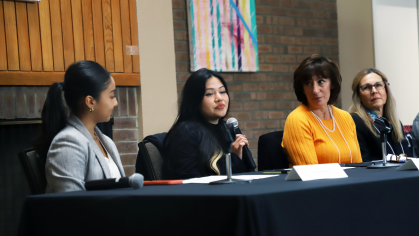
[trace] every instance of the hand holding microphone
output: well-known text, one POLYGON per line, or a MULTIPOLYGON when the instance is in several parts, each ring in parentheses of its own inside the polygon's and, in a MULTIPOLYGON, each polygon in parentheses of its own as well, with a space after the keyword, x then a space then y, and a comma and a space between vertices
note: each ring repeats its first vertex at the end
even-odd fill
POLYGON ((245 146, 249 147, 249 144, 247 139, 245 136, 245 135, 240 134, 236 134, 235 141, 231 144, 232 146, 232 152, 236 154, 241 159, 242 159, 243 151, 243 147, 245 146))
POLYGON ((237 119, 233 118, 229 118, 226 123, 232 137, 236 141, 232 143, 232 149, 238 147, 236 146, 233 147, 237 142, 239 144, 242 150, 242 159, 245 164, 249 169, 253 170, 257 167, 254 161, 251 153, 247 145, 240 145, 240 144, 244 142, 248 145, 248 141, 244 135, 241 135, 242 133, 238 126, 238 122, 237 119), (240 135, 241 136, 237 138, 239 140, 236 140, 236 137, 239 133, 240 135))

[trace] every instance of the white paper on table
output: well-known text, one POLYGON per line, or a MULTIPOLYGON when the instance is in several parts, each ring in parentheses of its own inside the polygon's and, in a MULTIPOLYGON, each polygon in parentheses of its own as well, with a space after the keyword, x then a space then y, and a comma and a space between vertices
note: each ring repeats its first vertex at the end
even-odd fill
MULTIPOLYGON (((214 181, 224 180, 228 178, 227 177, 226 175, 218 175, 214 176, 209 176, 205 177, 188 179, 183 181, 183 184, 194 183, 203 184, 207 184, 214 181)), ((250 180, 261 179, 273 177, 278 176, 279 175, 236 175, 231 177, 233 178, 231 179, 250 180)))
POLYGON ((419 160, 416 158, 412 158, 411 160, 410 158, 407 162, 402 165, 396 168, 399 170, 410 170, 414 169, 418 170, 419 168, 419 160))
POLYGON ((331 163, 329 164, 306 165, 293 166, 293 168, 286 178, 285 180, 300 180, 305 181, 321 179, 347 178, 348 177, 343 168, 337 163, 331 163))
POLYGON ((352 169, 357 167, 342 167, 342 169, 346 170, 347 169, 352 169))

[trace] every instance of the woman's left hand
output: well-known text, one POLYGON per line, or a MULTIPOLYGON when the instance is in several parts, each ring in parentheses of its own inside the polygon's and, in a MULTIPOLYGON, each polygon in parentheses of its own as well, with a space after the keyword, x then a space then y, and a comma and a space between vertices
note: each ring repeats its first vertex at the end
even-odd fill
POLYGON ((245 135, 240 134, 236 134, 236 140, 231 144, 232 150, 233 153, 237 155, 240 159, 242 159, 243 147, 243 146, 247 145, 249 148, 249 144, 247 139, 245 135))

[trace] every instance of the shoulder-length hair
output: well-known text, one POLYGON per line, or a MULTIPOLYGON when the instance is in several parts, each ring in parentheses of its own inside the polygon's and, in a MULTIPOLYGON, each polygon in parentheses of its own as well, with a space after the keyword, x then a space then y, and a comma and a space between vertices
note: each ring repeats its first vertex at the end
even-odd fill
POLYGON ((298 100, 299 101, 308 106, 307 96, 304 94, 304 90, 303 86, 305 82, 311 79, 313 75, 323 78, 327 78, 331 80, 332 87, 330 96, 328 104, 334 104, 338 98, 341 88, 342 78, 337 64, 328 58, 317 54, 314 54, 304 59, 294 73, 294 80, 293 87, 298 100))
MULTIPOLYGON (((181 100, 177 117, 173 125, 166 136, 164 142, 164 147, 176 146, 176 142, 180 140, 180 136, 185 135, 181 127, 184 122, 192 121, 197 124, 192 131, 199 135, 198 159, 199 157, 199 170, 202 175, 207 175, 211 174, 211 167, 215 159, 218 160, 222 154, 222 148, 216 135, 211 131, 210 124, 202 114, 201 111, 201 106, 205 93, 207 80, 214 77, 218 78, 223 85, 228 96, 229 94, 226 82, 220 74, 205 68, 202 68, 192 74, 185 83, 180 100, 181 100)), ((229 100, 226 116, 219 119, 224 119, 228 114, 230 106, 230 102, 229 100)), ((169 160, 169 169, 170 167, 170 158, 169 160)))
POLYGON ((366 107, 362 103, 360 99, 360 82, 367 74, 374 73, 380 76, 385 84, 385 89, 387 96, 387 100, 383 108, 383 117, 390 121, 393 125, 393 130, 392 135, 393 139, 397 142, 401 142, 404 138, 403 132, 401 128, 399 120, 396 113, 396 103, 391 91, 388 80, 384 73, 377 69, 373 68, 367 68, 358 72, 353 81, 352 86, 353 93, 352 96, 352 104, 349 110, 350 113, 354 113, 358 115, 363 121, 370 130, 375 136, 379 137, 379 135, 375 129, 373 128, 373 124, 368 115, 366 111, 366 107))

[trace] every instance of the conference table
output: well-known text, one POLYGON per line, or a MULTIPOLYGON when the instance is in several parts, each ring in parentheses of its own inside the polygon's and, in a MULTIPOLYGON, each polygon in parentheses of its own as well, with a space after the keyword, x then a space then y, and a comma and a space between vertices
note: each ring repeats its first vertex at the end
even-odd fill
MULTIPOLYGON (((303 181, 285 181, 286 173, 270 178, 255 180, 247 184, 221 185, 193 184, 145 186, 139 190, 123 189, 100 191, 84 191, 28 196, 25 202, 19 229, 19 235, 259 235, 419 235, 419 170, 400 171, 394 168, 382 169, 369 169, 360 167, 345 170, 349 178, 303 181)), ((260 171, 252 174, 262 174, 260 171)))

